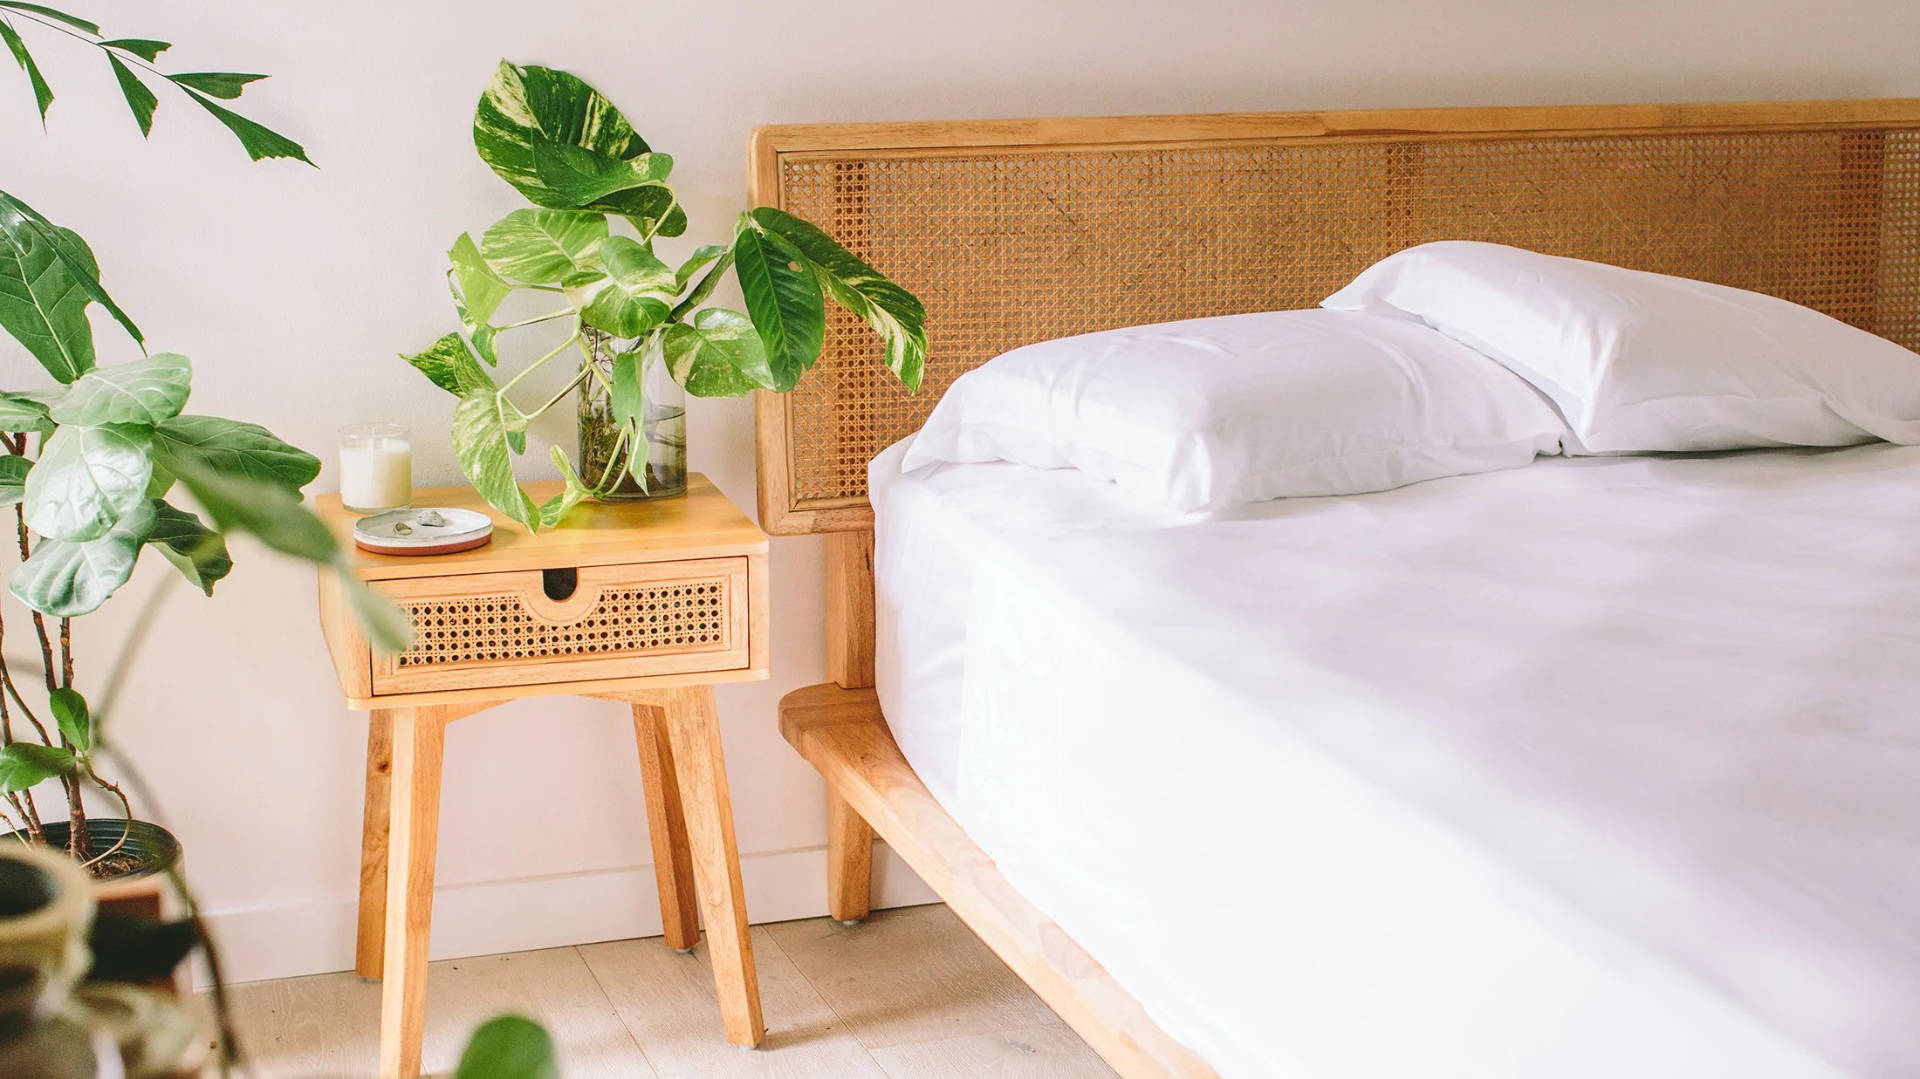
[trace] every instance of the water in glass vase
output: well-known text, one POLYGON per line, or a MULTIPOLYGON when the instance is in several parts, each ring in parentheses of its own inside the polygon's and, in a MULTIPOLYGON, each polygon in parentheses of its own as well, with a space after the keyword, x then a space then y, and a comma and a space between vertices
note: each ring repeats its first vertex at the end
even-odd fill
POLYGON ((639 356, 642 415, 639 450, 644 455, 643 482, 635 476, 631 461, 635 447, 614 416, 610 392, 614 363, 620 350, 613 341, 590 329, 584 331, 599 378, 590 378, 579 390, 579 470, 582 480, 594 490, 594 498, 604 501, 628 501, 681 495, 686 489, 685 393, 667 371, 657 334, 643 345, 639 356))

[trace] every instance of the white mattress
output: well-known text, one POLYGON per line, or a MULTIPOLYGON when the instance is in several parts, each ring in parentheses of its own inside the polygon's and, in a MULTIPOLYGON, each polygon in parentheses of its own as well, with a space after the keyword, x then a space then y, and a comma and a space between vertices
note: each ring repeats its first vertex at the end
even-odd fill
POLYGON ((1267 503, 1209 519, 1156 513, 1077 473, 970 464, 900 477, 897 446, 875 462, 880 697, 898 742, 935 794, 1016 885, 1224 1077, 1623 1079, 1920 1077, 1920 448, 1874 447, 1707 457, 1565 459, 1366 496, 1267 503))

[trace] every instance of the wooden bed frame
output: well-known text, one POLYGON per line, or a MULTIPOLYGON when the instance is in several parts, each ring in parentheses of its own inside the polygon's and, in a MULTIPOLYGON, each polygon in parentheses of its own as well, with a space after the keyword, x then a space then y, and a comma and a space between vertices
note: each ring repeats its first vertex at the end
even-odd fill
POLYGON ((892 740, 874 690, 873 512, 866 498, 865 465, 877 451, 915 430, 954 378, 1011 346, 1116 326, 1237 312, 1311 306, 1379 257, 1429 239, 1480 239, 1719 282, 1790 298, 1913 347, 1920 346, 1920 99, 1814 102, 1501 108, 760 127, 750 142, 752 198, 810 218, 926 301, 932 350, 921 394, 910 397, 885 372, 872 339, 835 314, 821 361, 792 395, 761 394, 756 404, 761 525, 776 535, 823 533, 827 541, 826 640, 830 683, 799 689, 781 703, 781 731, 828 783, 830 910, 847 922, 867 916, 872 843, 877 831, 987 944, 1123 1076, 1198 1079, 1215 1074, 1195 1053, 1165 1034, 1103 968, 1017 892, 929 793, 892 740))

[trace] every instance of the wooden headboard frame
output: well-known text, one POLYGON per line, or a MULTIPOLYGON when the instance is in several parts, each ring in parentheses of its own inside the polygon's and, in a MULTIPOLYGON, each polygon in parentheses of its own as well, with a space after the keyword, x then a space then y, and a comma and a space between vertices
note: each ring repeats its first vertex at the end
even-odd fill
POLYGON ((829 534, 829 666, 842 686, 871 685, 871 511, 864 467, 875 452, 916 429, 952 379, 1001 351, 1033 340, 1175 318, 1310 306, 1381 256, 1430 239, 1481 239, 1720 282, 1791 298, 1915 348, 1920 345, 1920 98, 1813 102, 1496 108, 769 126, 755 130, 750 145, 752 198, 810 218, 926 301, 931 352, 921 394, 909 397, 880 366, 878 347, 848 316, 832 315, 822 359, 791 395, 760 394, 756 403, 760 522, 772 534, 829 534))

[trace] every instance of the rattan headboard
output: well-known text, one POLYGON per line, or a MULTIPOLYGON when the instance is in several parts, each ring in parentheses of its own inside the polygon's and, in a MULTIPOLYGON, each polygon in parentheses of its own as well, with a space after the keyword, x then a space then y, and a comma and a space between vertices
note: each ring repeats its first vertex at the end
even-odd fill
POLYGON ((1706 105, 1512 108, 760 127, 751 140, 753 198, 812 220, 926 302, 930 350, 922 391, 910 396, 884 371, 874 339, 836 310, 819 365, 787 397, 761 393, 757 405, 761 525, 777 535, 870 529, 865 466, 879 450, 916 429, 955 376, 1025 342, 1126 325, 1237 312, 1311 306, 1373 261, 1412 244, 1439 239, 1484 239, 1753 289, 1798 301, 1912 347, 1920 346, 1920 99, 1706 105))

